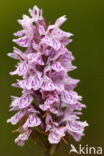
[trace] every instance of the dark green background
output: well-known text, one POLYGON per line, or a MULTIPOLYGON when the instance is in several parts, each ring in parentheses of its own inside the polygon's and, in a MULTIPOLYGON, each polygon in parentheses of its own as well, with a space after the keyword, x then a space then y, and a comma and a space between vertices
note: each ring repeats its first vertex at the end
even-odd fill
MULTIPOLYGON (((8 73, 14 69, 15 60, 10 59, 7 55, 7 53, 12 51, 12 46, 16 45, 12 41, 13 37, 12 34, 21 28, 17 23, 17 19, 21 19, 23 13, 28 14, 28 9, 33 7, 35 4, 39 7, 43 9, 44 16, 46 17, 47 21, 51 21, 54 23, 55 20, 62 15, 66 14, 68 18, 67 22, 63 25, 63 29, 70 32, 74 33, 73 42, 69 47, 76 59, 73 63, 79 68, 71 73, 72 76, 81 80, 77 88, 78 93, 83 96, 83 103, 87 104, 87 109, 83 111, 82 119, 87 120, 90 126, 86 130, 86 135, 82 138, 81 143, 83 146, 87 144, 90 146, 104 146, 104 81, 104 20, 104 0, 0 0, 0 84, 0 132, 0 156, 23 156, 21 155, 28 156, 32 155, 35 156, 41 155, 42 149, 38 145, 34 145, 30 139, 23 148, 19 147, 14 144, 14 139, 19 134, 12 134, 11 131, 16 128, 6 123, 6 120, 13 114, 8 112, 9 107, 11 99, 10 100, 10 95, 18 95, 18 89, 11 88, 11 83, 15 82, 16 77, 11 77, 8 73)), ((77 147, 79 143, 77 143, 71 138, 68 145, 64 145, 64 143, 62 143, 60 151, 56 153, 56 156, 67 156, 70 148, 70 143, 72 143, 77 147)))

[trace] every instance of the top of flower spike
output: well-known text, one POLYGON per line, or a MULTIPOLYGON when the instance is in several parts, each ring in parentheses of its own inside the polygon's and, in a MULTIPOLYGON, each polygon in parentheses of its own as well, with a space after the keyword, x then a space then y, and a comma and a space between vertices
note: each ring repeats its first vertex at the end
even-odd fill
MULTIPOLYGON (((36 22, 43 19, 43 18, 42 14, 43 16, 42 12, 43 14, 42 9, 40 10, 36 5, 33 7, 33 11, 32 9, 29 9, 29 12, 32 17, 34 20, 36 22)), ((67 19, 65 15, 57 19, 55 25, 59 26, 58 27, 62 25, 67 19)))
MULTIPOLYGON (((46 26, 45 20, 42 15, 42 8, 41 10, 36 6, 34 6, 33 9, 34 10, 30 9, 29 8, 29 12, 32 17, 33 18, 26 16, 28 15, 23 15, 23 19, 17 21, 21 24, 23 28, 23 29, 13 34, 17 37, 20 37, 17 39, 13 39, 13 41, 17 43, 19 46, 24 47, 28 47, 27 52, 31 52, 32 50, 32 45, 35 51, 36 49, 39 43, 40 48, 42 44, 43 48, 44 46, 48 46, 57 50, 61 49, 62 47, 65 48, 65 46, 69 44, 69 43, 73 40, 69 39, 73 34, 68 32, 66 32, 60 29, 60 27, 67 19, 65 15, 57 19, 54 25, 50 25, 46 26), (34 26, 34 21, 37 24, 35 25, 34 26)), ((38 49, 39 51, 41 50, 39 49, 38 49)))
MULTIPOLYGON (((23 20, 18 20, 19 23, 23 26, 27 25, 32 22, 34 21, 35 22, 39 22, 37 21, 43 20, 43 13, 42 9, 40 10, 36 5, 33 7, 33 11, 32 9, 29 9, 29 12, 32 18, 28 17, 27 15, 23 15, 23 20)), ((59 27, 67 20, 66 15, 65 15, 61 17, 56 20, 55 25, 55 26, 59 27)))

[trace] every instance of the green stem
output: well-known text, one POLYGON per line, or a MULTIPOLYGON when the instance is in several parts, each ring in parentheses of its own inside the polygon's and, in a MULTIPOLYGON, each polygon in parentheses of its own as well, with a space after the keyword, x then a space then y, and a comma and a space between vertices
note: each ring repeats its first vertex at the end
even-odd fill
POLYGON ((51 156, 49 152, 50 151, 45 151, 42 156, 51 156))
POLYGON ((54 144, 52 145, 50 145, 48 149, 44 152, 42 156, 53 156, 58 149, 59 147, 59 143, 58 145, 54 144))

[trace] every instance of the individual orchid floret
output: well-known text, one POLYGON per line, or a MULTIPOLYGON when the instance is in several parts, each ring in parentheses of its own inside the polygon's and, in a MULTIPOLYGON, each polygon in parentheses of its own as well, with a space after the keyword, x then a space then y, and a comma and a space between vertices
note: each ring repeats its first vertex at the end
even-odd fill
POLYGON ((36 6, 34 6, 33 9, 28 9, 31 16, 23 15, 23 20, 17 20, 23 29, 14 34, 17 38, 13 40, 16 43, 21 47, 24 47, 24 50, 22 51, 15 47, 13 49, 13 53, 8 53, 8 57, 9 56, 18 61, 16 67, 15 71, 10 72, 10 75, 16 75, 20 76, 20 79, 18 78, 16 83, 12 84, 12 86, 22 89, 22 95, 19 97, 15 96, 11 96, 12 100, 10 107, 10 111, 18 111, 14 116, 7 120, 7 122, 13 125, 19 124, 19 128, 13 131, 19 133, 19 136, 15 139, 15 143, 16 143, 20 146, 24 146, 25 142, 30 137, 32 137, 33 141, 38 143, 38 139, 45 140, 49 146, 47 147, 51 147, 51 144, 59 144, 62 140, 67 143, 69 135, 73 137, 76 141, 80 141, 81 138, 84 134, 84 128, 88 125, 86 121, 82 122, 79 115, 81 115, 82 108, 87 107, 81 103, 82 97, 74 90, 77 85, 79 80, 71 78, 67 73, 77 68, 72 63, 74 57, 70 51, 65 47, 73 40, 69 38, 73 36, 73 34, 68 32, 64 32, 60 27, 67 19, 65 15, 56 20, 55 24, 47 25, 40 9, 36 6))
POLYGON ((32 9, 29 9, 29 12, 32 17, 34 20, 34 22, 38 22, 36 21, 41 20, 43 19, 42 14, 42 8, 40 11, 39 8, 36 6, 34 6, 32 11, 32 9))
POLYGON ((30 135, 32 131, 33 130, 27 130, 29 131, 25 131, 18 136, 19 137, 15 139, 15 143, 16 143, 20 146, 24 146, 26 140, 27 142, 28 138, 30 135))

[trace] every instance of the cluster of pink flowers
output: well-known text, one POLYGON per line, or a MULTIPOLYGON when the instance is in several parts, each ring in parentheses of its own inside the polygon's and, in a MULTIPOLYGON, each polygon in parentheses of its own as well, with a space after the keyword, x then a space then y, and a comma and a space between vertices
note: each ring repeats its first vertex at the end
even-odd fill
POLYGON ((72 41, 70 38, 73 35, 60 29, 60 27, 66 20, 65 16, 59 17, 53 25, 49 24, 47 27, 45 20, 42 15, 42 11, 36 6, 34 6, 33 10, 29 9, 30 17, 23 15, 23 19, 18 21, 19 24, 21 24, 23 29, 14 34, 18 38, 13 40, 15 42, 21 47, 25 47, 25 53, 14 47, 14 52, 7 55, 13 58, 19 60, 19 62, 16 66, 16 70, 9 73, 12 75, 18 75, 22 77, 22 79, 16 81, 18 82, 12 85, 15 87, 22 88, 22 96, 18 97, 12 96, 12 102, 10 106, 10 111, 19 111, 7 121, 14 125, 19 122, 20 126, 17 131, 21 134, 14 140, 18 145, 23 146, 25 142, 31 134, 33 132, 34 128, 38 126, 40 131, 42 131, 48 135, 48 139, 50 144, 57 144, 67 135, 73 136, 76 141, 79 141, 84 134, 84 130, 85 126, 88 126, 87 121, 83 122, 79 121, 80 112, 85 105, 81 103, 82 97, 77 94, 74 90, 79 80, 73 79, 68 75, 68 72, 77 68, 71 64, 74 59, 71 52, 65 47, 72 41))

